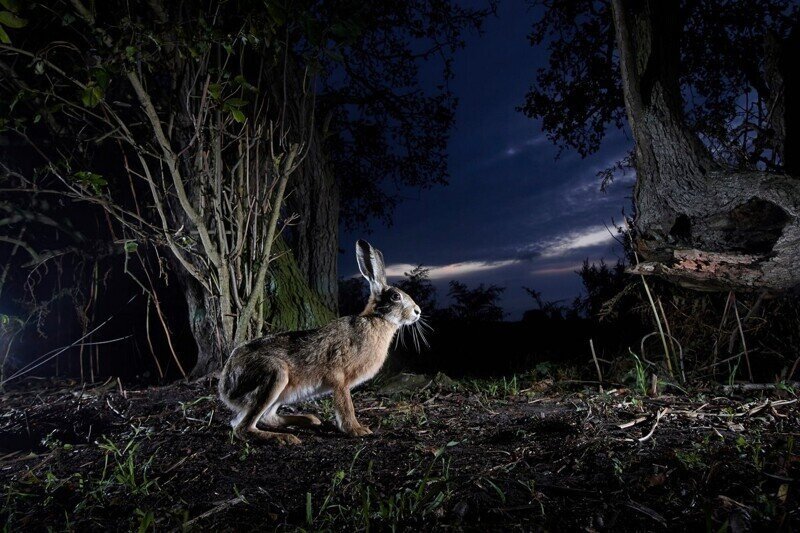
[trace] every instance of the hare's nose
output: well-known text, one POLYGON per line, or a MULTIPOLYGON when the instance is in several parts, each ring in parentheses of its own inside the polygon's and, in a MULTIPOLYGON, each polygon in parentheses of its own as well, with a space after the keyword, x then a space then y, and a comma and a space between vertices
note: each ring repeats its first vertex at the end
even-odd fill
POLYGON ((419 316, 421 313, 421 309, 418 307, 420 306, 415 306, 413 310, 414 314, 417 316, 419 316))

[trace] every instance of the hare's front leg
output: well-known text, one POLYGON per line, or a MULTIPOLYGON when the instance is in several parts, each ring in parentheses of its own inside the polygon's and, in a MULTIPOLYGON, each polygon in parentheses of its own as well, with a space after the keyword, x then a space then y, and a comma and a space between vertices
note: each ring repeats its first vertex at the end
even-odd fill
POLYGON ((369 428, 360 424, 356 418, 349 388, 343 382, 333 387, 333 399, 337 425, 340 430, 352 436, 364 436, 372 433, 369 428))

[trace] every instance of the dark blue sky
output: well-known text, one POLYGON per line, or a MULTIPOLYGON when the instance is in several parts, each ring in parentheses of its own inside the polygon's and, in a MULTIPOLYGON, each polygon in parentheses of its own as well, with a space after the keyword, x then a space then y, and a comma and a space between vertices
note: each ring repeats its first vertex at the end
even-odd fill
MULTIPOLYGON (((615 262, 621 250, 605 227, 622 218, 622 210, 629 212, 633 175, 622 176, 603 194, 597 172, 625 156, 633 142, 612 127, 600 151, 583 160, 574 152, 565 152, 556 160, 557 149, 546 139, 539 123, 518 112, 537 69, 546 64, 547 51, 531 47, 526 39, 535 16, 521 0, 502 2, 496 15, 486 20, 483 35, 468 35, 466 47, 455 55, 455 78, 449 85, 460 101, 448 149, 450 184, 421 192, 414 190, 401 191, 405 199, 396 210, 392 228, 373 224, 367 239, 383 251, 391 278, 419 263, 433 268, 432 275, 441 302, 446 302, 447 284, 453 278, 471 285, 491 283, 507 287, 502 303, 511 320, 520 318, 523 311, 534 306, 522 285, 541 291, 545 299, 570 301, 582 291, 579 277, 575 274, 583 260, 615 262)), ((346 253, 340 259, 340 276, 357 274, 354 254, 346 253)), ((356 239, 365 236, 362 232, 342 232, 340 246, 349 251, 356 239)))

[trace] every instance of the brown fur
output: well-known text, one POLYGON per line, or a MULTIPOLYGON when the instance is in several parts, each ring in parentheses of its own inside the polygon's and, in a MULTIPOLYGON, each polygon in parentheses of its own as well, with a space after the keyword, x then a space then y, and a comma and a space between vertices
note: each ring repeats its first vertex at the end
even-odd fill
POLYGON ((370 299, 362 315, 339 318, 318 329, 266 336, 246 343, 233 350, 221 373, 219 391, 222 400, 239 415, 232 421, 236 435, 242 438, 250 436, 265 439, 274 439, 282 443, 300 443, 299 439, 292 435, 261 430, 257 426, 258 422, 270 427, 281 427, 291 425, 319 425, 320 421, 312 415, 278 416, 277 411, 280 406, 332 393, 338 428, 351 435, 362 436, 372 432, 357 421, 350 395, 351 388, 373 377, 385 362, 390 344, 399 327, 416 321, 420 314, 419 308, 407 294, 386 284, 382 255, 363 241, 358 242, 359 267, 370 282, 371 290, 370 299))

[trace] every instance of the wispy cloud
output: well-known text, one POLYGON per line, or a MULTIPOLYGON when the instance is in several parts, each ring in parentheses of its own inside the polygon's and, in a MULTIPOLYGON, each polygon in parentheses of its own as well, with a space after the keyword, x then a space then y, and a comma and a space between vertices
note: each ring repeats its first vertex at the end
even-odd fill
POLYGON ((599 246, 608 243, 614 239, 613 229, 601 225, 588 227, 583 229, 566 233, 533 245, 522 251, 522 255, 530 257, 549 258, 554 258, 564 256, 574 251, 599 246))
POLYGON ((561 236, 548 243, 541 253, 542 257, 556 257, 564 255, 575 250, 597 246, 610 242, 614 237, 612 233, 604 226, 594 226, 578 231, 572 232, 566 235, 561 236))
MULTIPOLYGON (((519 259, 506 259, 508 260, 486 261, 468 261, 428 267, 430 268, 429 275, 430 279, 434 280, 443 279, 452 279, 476 273, 499 269, 519 263, 519 259)), ((386 271, 387 277, 393 278, 402 277, 404 273, 413 269, 416 265, 408 263, 397 263, 386 266, 386 271)))
POLYGON ((511 156, 515 155, 525 150, 543 145, 547 143, 548 141, 547 137, 543 134, 537 136, 511 146, 505 151, 506 155, 511 156))
POLYGON ((557 266, 541 268, 532 270, 531 273, 533 275, 558 275, 568 273, 573 273, 580 270, 582 265, 580 264, 571 264, 564 266, 557 266))

